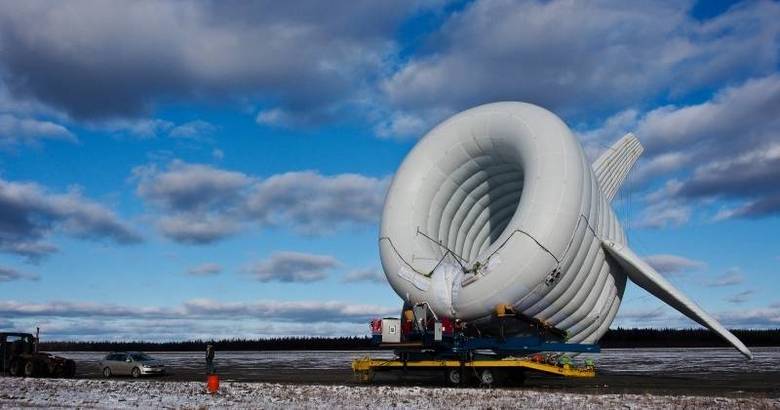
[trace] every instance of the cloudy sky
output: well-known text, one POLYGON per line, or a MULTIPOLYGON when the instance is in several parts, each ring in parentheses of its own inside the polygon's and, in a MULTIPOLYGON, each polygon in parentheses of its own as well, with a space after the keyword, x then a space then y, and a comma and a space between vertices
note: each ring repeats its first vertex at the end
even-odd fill
MULTIPOLYGON (((674 283, 731 327, 780 327, 780 24, 778 2, 671 1, 667 2, 478 0, 470 2, 425 1, 335 2, 125 2, 0 2, 0 329, 30 330, 39 325, 48 339, 176 339, 198 337, 365 334, 369 317, 397 313, 401 302, 385 282, 378 263, 377 226, 385 191, 395 169, 420 136, 445 117, 474 105, 501 100, 529 101, 555 111, 571 126, 593 157, 629 130, 637 134, 647 150, 615 203, 633 246, 674 283)), ((614 326, 694 326, 631 284, 614 326)))

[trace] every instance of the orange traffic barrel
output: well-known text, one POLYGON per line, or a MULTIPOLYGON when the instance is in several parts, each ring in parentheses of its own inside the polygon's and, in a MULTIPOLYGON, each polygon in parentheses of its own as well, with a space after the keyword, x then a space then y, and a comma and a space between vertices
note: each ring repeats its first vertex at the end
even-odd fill
POLYGON ((218 375, 214 374, 210 374, 209 376, 208 374, 207 385, 207 389, 208 393, 213 394, 217 393, 219 389, 219 379, 218 375))

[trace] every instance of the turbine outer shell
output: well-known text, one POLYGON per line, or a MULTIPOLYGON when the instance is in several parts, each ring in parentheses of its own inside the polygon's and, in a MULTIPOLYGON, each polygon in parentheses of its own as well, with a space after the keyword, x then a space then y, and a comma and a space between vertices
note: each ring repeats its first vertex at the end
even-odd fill
MULTIPOLYGON (((392 287, 407 303, 429 302, 437 315, 472 320, 489 317, 497 304, 510 304, 528 313, 548 312, 542 320, 551 318, 578 298, 585 304, 588 294, 571 291, 567 298, 560 298, 566 289, 558 289, 558 297, 538 305, 558 284, 544 284, 557 269, 559 284, 565 275, 572 277, 592 275, 592 290, 605 299, 623 296, 619 280, 607 281, 608 271, 600 248, 585 252, 579 266, 575 266, 579 243, 585 242, 586 220, 604 202, 582 148, 567 126, 553 113, 535 105, 517 102, 502 102, 479 106, 457 114, 437 126, 421 139, 401 164, 389 188, 382 217, 380 236, 380 252, 383 269, 392 287), (433 271, 443 264, 460 264, 472 269, 477 261, 481 267, 475 278, 455 277, 450 290, 433 271), (589 256, 589 272, 579 272, 589 256)), ((608 318, 612 305, 612 300, 609 305, 590 303, 601 318, 598 325, 608 318)), ((593 310, 582 313, 582 320, 594 317, 593 310)), ((605 214, 596 216, 615 217, 607 203, 605 214)), ((622 243, 621 232, 613 238, 622 243)))

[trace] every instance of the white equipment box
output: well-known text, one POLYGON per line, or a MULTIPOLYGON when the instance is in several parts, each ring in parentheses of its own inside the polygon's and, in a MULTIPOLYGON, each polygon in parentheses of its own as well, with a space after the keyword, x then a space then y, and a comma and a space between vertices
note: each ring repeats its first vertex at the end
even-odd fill
POLYGON ((400 319, 390 318, 382 319, 382 343, 400 343, 401 339, 400 319))

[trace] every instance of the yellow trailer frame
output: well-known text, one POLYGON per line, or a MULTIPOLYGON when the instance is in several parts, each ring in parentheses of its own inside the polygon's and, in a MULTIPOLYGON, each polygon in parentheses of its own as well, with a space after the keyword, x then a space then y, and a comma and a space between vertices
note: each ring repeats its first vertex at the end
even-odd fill
POLYGON ((595 370, 594 366, 575 367, 568 364, 558 365, 539 362, 527 359, 507 358, 503 359, 462 361, 456 360, 416 360, 404 361, 396 359, 386 360, 363 357, 352 361, 352 368, 357 381, 364 383, 370 383, 373 379, 374 372, 401 368, 408 369, 426 369, 431 370, 463 367, 468 368, 524 369, 568 377, 595 377, 595 370))

